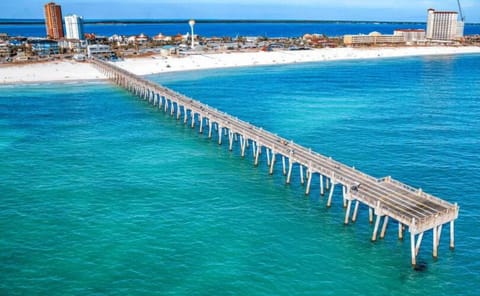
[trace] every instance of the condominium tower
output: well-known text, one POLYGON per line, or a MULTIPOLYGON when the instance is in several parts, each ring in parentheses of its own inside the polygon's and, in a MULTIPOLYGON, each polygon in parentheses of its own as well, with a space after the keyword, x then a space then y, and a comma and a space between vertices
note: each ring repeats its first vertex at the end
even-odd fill
POLYGON ((83 18, 79 16, 75 15, 65 16, 66 39, 73 39, 82 40, 84 36, 83 25, 83 18))
POLYGON ((426 38, 430 40, 439 40, 448 41, 455 40, 459 38, 463 37, 463 22, 458 20, 458 13, 451 11, 436 11, 433 9, 428 9, 427 27, 426 38))
POLYGON ((53 1, 49 3, 45 4, 44 8, 47 37, 53 39, 59 39, 64 37, 62 18, 61 6, 54 3, 53 1))

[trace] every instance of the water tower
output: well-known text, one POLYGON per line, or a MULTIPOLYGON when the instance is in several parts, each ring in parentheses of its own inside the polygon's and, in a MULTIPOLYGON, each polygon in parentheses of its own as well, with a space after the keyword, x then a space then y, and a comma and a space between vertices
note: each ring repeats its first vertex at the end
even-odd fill
POLYGON ((191 29, 191 49, 194 49, 194 30, 195 20, 191 19, 189 22, 189 25, 191 29))

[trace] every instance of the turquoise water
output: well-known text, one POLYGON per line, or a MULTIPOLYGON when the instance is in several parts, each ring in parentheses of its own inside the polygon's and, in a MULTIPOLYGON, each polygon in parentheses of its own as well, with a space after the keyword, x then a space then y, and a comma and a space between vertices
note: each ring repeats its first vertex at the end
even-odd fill
POLYGON ((431 234, 426 235, 418 260, 428 267, 421 273, 410 268, 409 240, 397 241, 395 223, 389 228, 386 239, 370 243, 372 227, 368 222, 367 211, 362 207, 357 223, 345 227, 339 193, 335 196, 332 208, 327 209, 315 183, 310 197, 306 197, 296 174, 291 185, 286 187, 278 166, 275 175, 269 176, 265 161, 255 169, 249 156, 242 160, 237 149, 232 153, 189 128, 110 84, 88 83, 0 86, 0 295, 289 295, 293 294, 326 295, 362 294, 367 295, 476 295, 480 286, 480 209, 477 201, 480 184, 480 160, 478 154, 480 139, 480 55, 289 65, 169 74, 150 78, 241 118, 379 177, 389 175, 460 205, 461 209, 456 225, 456 250, 448 250, 448 229, 444 229, 437 262, 431 258, 431 234))

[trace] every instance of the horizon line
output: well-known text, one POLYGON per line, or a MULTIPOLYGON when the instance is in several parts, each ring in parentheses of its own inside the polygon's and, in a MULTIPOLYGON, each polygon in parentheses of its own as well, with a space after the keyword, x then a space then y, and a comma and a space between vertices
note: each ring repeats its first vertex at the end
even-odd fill
MULTIPOLYGON (((194 20, 198 23, 354 23, 385 24, 426 24, 426 21, 402 21, 368 20, 325 20, 303 19, 210 19, 208 18, 204 19, 200 18, 194 20)), ((158 19, 148 18, 144 19, 138 18, 126 19, 96 18, 94 19, 84 19, 84 24, 172 24, 188 22, 190 20, 186 18, 164 19, 158 19)), ((34 19, 27 18, 23 19, 17 18, 0 18, 0 25, 27 25, 44 24, 44 19, 40 18, 32 18, 34 19)), ((464 23, 467 25, 480 25, 480 23, 464 23)))

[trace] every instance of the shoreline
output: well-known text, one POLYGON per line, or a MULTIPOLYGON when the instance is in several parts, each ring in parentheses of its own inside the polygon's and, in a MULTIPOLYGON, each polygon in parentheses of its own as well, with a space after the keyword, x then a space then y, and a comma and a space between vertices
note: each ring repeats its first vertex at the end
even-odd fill
MULTIPOLYGON (((123 61, 115 62, 115 65, 140 76, 185 71, 260 66, 336 61, 410 57, 421 56, 433 56, 467 54, 480 54, 480 47, 469 46, 471 47, 429 47, 373 48, 335 48, 315 49, 302 51, 242 52, 212 53, 176 57, 169 57, 155 56, 127 59, 123 61)), ((88 63, 63 60, 59 61, 17 65, 0 65, 0 85, 47 83, 56 83, 80 81, 91 81, 106 80, 105 76, 88 63)))
POLYGON ((0 85, 23 84, 52 83, 64 83, 84 81, 95 81, 107 79, 106 77, 97 70, 89 63, 84 63, 67 60, 62 60, 58 61, 46 62, 16 65, 0 65, 0 85))

